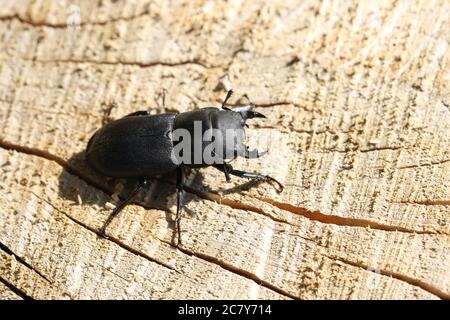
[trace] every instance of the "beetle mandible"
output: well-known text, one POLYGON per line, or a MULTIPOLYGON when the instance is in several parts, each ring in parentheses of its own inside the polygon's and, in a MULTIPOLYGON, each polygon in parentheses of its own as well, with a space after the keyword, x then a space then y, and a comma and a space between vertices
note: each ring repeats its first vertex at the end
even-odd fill
MULTIPOLYGON (((183 173, 183 167, 197 168, 211 166, 223 172, 227 181, 230 181, 230 175, 251 179, 276 182, 282 192, 284 186, 275 179, 269 176, 256 173, 235 170, 229 163, 238 156, 249 158, 257 158, 268 152, 249 151, 244 144, 244 135, 234 135, 232 141, 226 140, 225 135, 220 136, 222 149, 213 151, 220 161, 206 162, 202 157, 200 162, 188 161, 180 162, 174 161, 173 152, 178 145, 174 139, 173 133, 178 129, 185 129, 188 133, 193 134, 195 122, 200 122, 202 134, 209 129, 214 129, 221 133, 240 130, 244 132, 245 123, 247 119, 256 118, 266 118, 263 114, 252 110, 255 104, 251 103, 247 106, 230 109, 226 105, 233 92, 229 89, 220 109, 212 107, 181 113, 167 113, 155 115, 151 115, 146 111, 137 111, 107 124, 94 133, 87 144, 86 155, 87 163, 96 171, 105 176, 116 178, 137 178, 139 183, 129 196, 119 203, 108 217, 100 230, 100 235, 106 237, 106 229, 114 217, 129 204, 148 183, 149 178, 173 171, 177 172, 176 188, 177 192, 177 202, 176 223, 178 238, 178 244, 181 245, 181 233, 180 229, 182 195, 184 190, 183 173), (232 155, 231 159, 226 159, 228 154, 232 155)), ((200 143, 201 148, 197 152, 204 152, 207 145, 204 141, 193 141, 192 145, 200 143)))

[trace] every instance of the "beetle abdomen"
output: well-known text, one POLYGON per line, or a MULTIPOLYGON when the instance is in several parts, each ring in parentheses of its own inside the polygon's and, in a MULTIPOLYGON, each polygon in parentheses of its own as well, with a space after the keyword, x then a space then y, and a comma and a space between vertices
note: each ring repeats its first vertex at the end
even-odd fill
POLYGON ((161 174, 175 170, 177 166, 171 159, 171 153, 173 149, 173 143, 171 137, 175 114, 168 113, 159 115, 149 116, 132 116, 119 119, 108 124, 95 133, 89 142, 86 154, 87 161, 94 169, 103 175, 118 178, 142 178, 161 174))

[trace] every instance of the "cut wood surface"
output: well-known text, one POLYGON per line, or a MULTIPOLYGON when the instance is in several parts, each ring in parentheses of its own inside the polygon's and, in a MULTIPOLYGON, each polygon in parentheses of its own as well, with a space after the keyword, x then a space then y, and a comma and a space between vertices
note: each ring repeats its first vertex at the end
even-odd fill
POLYGON ((335 299, 450 299, 450 2, 446 1, 271 1, 224 2, 168 1, 10 1, 2 1, 0 18, 0 299, 176 299, 180 298, 335 299), (98 230, 117 202, 118 192, 122 198, 135 182, 106 179, 87 167, 83 152, 91 135, 105 122, 142 109, 153 113, 182 112, 202 107, 219 106, 229 88, 236 90, 230 104, 242 105, 246 93, 268 119, 251 120, 249 134, 270 147, 268 155, 256 160, 237 159, 233 167, 272 175, 286 186, 280 195, 270 183, 251 183, 238 177, 227 183, 222 173, 210 167, 187 174, 189 190, 183 202, 182 247, 176 248, 175 216, 176 200, 173 176, 156 179, 139 201, 127 207, 108 227, 109 240, 98 236, 98 230))

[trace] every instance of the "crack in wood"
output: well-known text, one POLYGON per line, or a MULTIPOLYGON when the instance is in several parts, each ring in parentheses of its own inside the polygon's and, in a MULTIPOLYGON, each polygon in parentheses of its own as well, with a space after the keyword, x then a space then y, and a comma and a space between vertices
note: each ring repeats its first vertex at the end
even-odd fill
POLYGON ((449 206, 450 204, 450 200, 407 200, 403 201, 393 202, 393 203, 412 204, 422 205, 429 206, 449 206))
POLYGON ((365 228, 369 227, 372 229, 380 230, 388 232, 402 232, 416 234, 420 234, 439 235, 439 234, 431 231, 421 230, 413 230, 399 226, 388 225, 364 219, 350 218, 327 214, 324 214, 318 211, 310 211, 304 208, 292 205, 292 204, 280 202, 268 198, 260 197, 256 198, 273 205, 278 208, 307 218, 314 221, 318 221, 326 224, 330 224, 349 227, 361 227, 365 228))
MULTIPOLYGON (((0 16, 0 21, 7 21, 16 20, 22 23, 35 27, 44 27, 58 29, 63 29, 65 28, 70 29, 72 26, 67 23, 52 23, 44 21, 37 22, 30 19, 27 19, 21 16, 17 13, 9 15, 0 16)), ((73 26, 74 27, 81 26, 79 27, 88 26, 102 26, 120 21, 131 21, 142 17, 149 14, 149 10, 145 10, 142 12, 131 16, 125 17, 117 17, 102 21, 80 21, 79 24, 73 26)))
POLYGON ((330 153, 338 153, 347 154, 353 151, 353 152, 357 150, 356 149, 352 150, 344 150, 338 149, 326 148, 321 149, 323 150, 330 153))
POLYGON ((78 58, 56 59, 51 59, 47 60, 32 58, 33 59, 23 58, 23 60, 35 62, 40 63, 64 63, 83 64, 106 65, 115 65, 134 66, 142 68, 147 68, 155 66, 159 66, 174 67, 188 65, 195 65, 200 66, 206 69, 220 68, 220 66, 211 65, 210 66, 203 62, 198 59, 190 59, 176 62, 162 61, 139 62, 137 61, 126 61, 120 60, 112 61, 96 60, 85 58, 78 58))
POLYGON ((386 147, 378 147, 363 149, 356 148, 352 149, 341 149, 325 148, 321 149, 331 153, 337 153, 348 154, 352 152, 367 153, 371 152, 389 150, 393 151, 400 150, 404 150, 408 148, 405 146, 397 146, 393 147, 389 146, 384 146, 386 147))
POLYGON ((445 160, 434 162, 427 163, 421 164, 411 165, 396 167, 396 169, 404 169, 417 168, 426 167, 430 166, 443 164, 449 162, 450 162, 450 159, 445 159, 445 160))
POLYGON ((46 281, 51 284, 53 284, 52 281, 51 281, 39 271, 31 265, 28 263, 21 257, 12 251, 11 249, 1 242, 0 243, 0 249, 9 255, 14 257, 16 261, 17 261, 29 269, 33 271, 46 281))
POLYGON ((274 221, 287 224, 296 227, 300 227, 299 225, 291 223, 283 219, 278 218, 270 214, 259 208, 249 205, 238 202, 228 198, 223 197, 217 194, 209 192, 201 191, 188 186, 184 186, 184 190, 201 198, 207 200, 215 202, 219 204, 228 206, 234 209, 250 211, 263 215, 269 218, 274 221))
POLYGON ((279 294, 297 300, 301 298, 294 295, 274 285, 269 282, 262 279, 256 275, 246 270, 237 267, 224 261, 212 256, 199 252, 194 251, 181 245, 176 246, 164 240, 160 240, 177 249, 183 253, 192 256, 196 257, 207 262, 212 263, 228 271, 245 278, 253 281, 257 284, 273 291, 279 294))
MULTIPOLYGON (((329 255, 321 250, 319 252, 322 256, 334 261, 338 261, 347 265, 355 267, 364 269, 366 271, 372 272, 380 275, 394 278, 398 280, 420 288, 432 294, 437 296, 441 299, 450 300, 450 294, 447 293, 421 280, 417 279, 398 273, 383 269, 377 268, 358 262, 357 262, 344 258, 333 255, 329 255)), ((313 239, 294 234, 290 234, 290 235, 299 237, 305 240, 313 243, 321 248, 326 249, 326 247, 322 245, 313 239)))
POLYGON ((341 262, 356 267, 361 268, 367 271, 375 273, 394 278, 401 281, 405 282, 413 286, 418 287, 440 298, 441 299, 450 300, 450 294, 439 289, 435 287, 430 284, 418 279, 416 279, 406 275, 391 271, 372 267, 363 263, 355 262, 344 258, 332 256, 323 255, 333 260, 341 262))
POLYGON ((0 277, 0 282, 2 283, 9 289, 24 300, 34 300, 33 298, 24 291, 21 289, 17 287, 5 279, 1 276, 0 277))
POLYGON ((392 151, 403 149, 406 147, 402 146, 397 146, 393 147, 389 146, 386 146, 382 147, 376 147, 364 149, 360 149, 359 152, 364 153, 372 152, 377 151, 391 150, 392 151))

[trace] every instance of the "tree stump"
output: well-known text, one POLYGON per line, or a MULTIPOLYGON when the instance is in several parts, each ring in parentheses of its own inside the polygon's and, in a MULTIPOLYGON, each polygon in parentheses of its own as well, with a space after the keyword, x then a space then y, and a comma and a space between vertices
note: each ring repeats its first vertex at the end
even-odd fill
POLYGON ((6 1, 0 9, 0 173, 0 299, 217 299, 450 299, 450 48, 450 2, 443 0, 430 5, 428 1, 306 1, 241 2, 142 1, 133 3, 80 1, 6 1), (255 184, 236 177, 227 184, 222 173, 210 167, 188 173, 189 191, 184 202, 182 229, 184 247, 176 248, 175 215, 175 187, 172 177, 153 180, 148 192, 127 208, 108 227, 109 240, 96 234, 120 196, 124 195, 133 182, 108 180, 87 167, 83 154, 90 136, 105 122, 138 110, 148 110, 153 114, 219 106, 228 88, 236 91, 230 105, 243 105, 245 93, 268 118, 251 120, 249 134, 270 147, 268 155, 256 160, 237 159, 233 167, 272 175, 286 186, 279 195, 270 183, 255 184))

